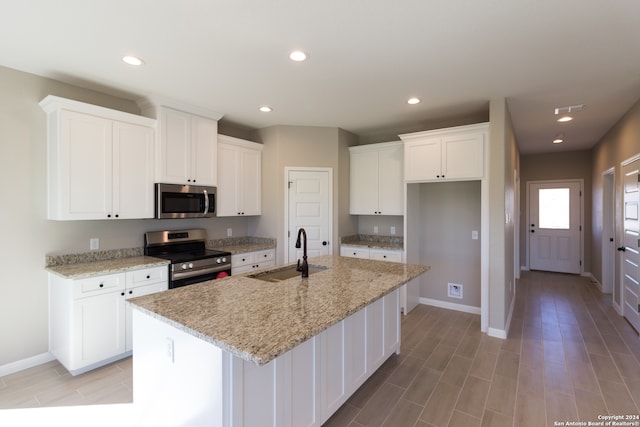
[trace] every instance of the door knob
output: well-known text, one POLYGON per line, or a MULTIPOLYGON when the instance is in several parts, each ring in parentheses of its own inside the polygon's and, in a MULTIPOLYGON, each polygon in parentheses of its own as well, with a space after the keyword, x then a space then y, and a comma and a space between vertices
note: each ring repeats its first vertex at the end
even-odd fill
POLYGON ((533 230, 530 230, 531 233, 535 233, 535 230, 531 229, 533 230))
POLYGON ((531 224, 531 227, 535 227, 535 224, 531 224))
POLYGON ((322 244, 323 246, 327 246, 328 244, 328 242, 327 241, 323 241, 322 244))
POLYGON ((622 247, 618 247, 617 250, 620 251, 624 252, 626 251, 626 247, 624 246, 620 246, 622 247))

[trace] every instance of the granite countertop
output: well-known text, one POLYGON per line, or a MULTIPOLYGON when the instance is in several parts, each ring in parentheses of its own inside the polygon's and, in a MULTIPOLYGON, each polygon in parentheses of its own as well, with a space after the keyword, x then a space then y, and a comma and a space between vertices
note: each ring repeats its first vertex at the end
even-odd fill
POLYGON ((208 241, 207 246, 208 248, 217 250, 230 252, 232 255, 265 250, 271 249, 275 249, 276 245, 276 239, 271 238, 249 237, 242 237, 240 238, 228 238, 208 241))
POLYGON ((310 266, 319 266, 327 268, 304 279, 298 276, 279 282, 266 282, 243 275, 195 284, 129 300, 133 307, 174 326, 198 338, 213 344, 245 360, 261 365, 265 364, 392 291, 428 270, 427 266, 394 263, 334 256, 323 256, 309 259, 310 266))
POLYGON ((369 248, 404 251, 404 240, 402 236, 386 236, 376 235, 358 234, 356 235, 341 237, 341 245, 357 246, 361 246, 369 248))
POLYGON ((95 261, 51 266, 47 267, 48 271, 68 279, 76 279, 89 277, 99 275, 123 272, 144 268, 160 266, 165 266, 169 264, 168 260, 141 255, 129 257, 95 261))

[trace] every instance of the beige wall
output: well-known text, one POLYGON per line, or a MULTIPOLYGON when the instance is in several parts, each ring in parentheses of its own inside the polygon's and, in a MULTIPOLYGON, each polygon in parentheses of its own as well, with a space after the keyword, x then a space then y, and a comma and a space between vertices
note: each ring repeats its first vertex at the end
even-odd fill
MULTIPOLYGON (((622 233, 620 229, 622 214, 622 191, 621 162, 640 154, 640 101, 638 101, 620 120, 612 129, 608 131, 592 151, 592 196, 593 200, 592 235, 591 253, 592 265, 591 273, 602 284, 602 248, 603 240, 608 240, 609 236, 603 236, 603 172, 615 167, 614 177, 615 190, 615 217, 617 224, 615 240, 616 246, 620 246, 622 241, 622 233)), ((620 267, 619 256, 616 251, 614 287, 614 300, 620 304, 620 267)))
POLYGON ((247 235, 247 218, 184 220, 51 221, 46 219, 46 116, 37 103, 49 94, 60 96, 132 113, 140 113, 134 102, 87 90, 6 68, 0 66, 0 174, 0 193, 2 201, 0 216, 3 232, 0 254, 2 277, 0 281, 0 343, 0 367, 6 364, 46 353, 48 349, 47 275, 44 268, 46 254, 89 252, 89 238, 99 237, 101 250, 138 247, 143 246, 143 232, 153 230, 199 227, 206 228, 211 238, 226 237, 226 228, 232 228, 235 236, 247 235))
POLYGON ((522 197, 520 205, 521 209, 520 246, 520 261, 522 266, 528 266, 528 255, 527 234, 529 229, 526 222, 528 201, 527 184, 530 181, 561 180, 578 179, 583 180, 583 195, 584 217, 582 223, 583 227, 584 249, 583 267, 585 274, 592 271, 591 253, 592 198, 592 183, 591 170, 592 156, 589 150, 580 151, 525 155, 521 156, 521 173, 520 188, 522 197))
POLYGON ((472 229, 480 232, 481 222, 481 185, 479 181, 409 184, 419 186, 419 208, 417 215, 419 226, 407 231, 409 234, 418 233, 417 242, 421 260, 430 266, 431 270, 421 277, 421 297, 480 308, 481 302, 481 253, 480 240, 471 240, 472 229), (448 282, 463 285, 463 299, 451 298, 447 296, 448 282))
POLYGON ((287 244, 285 237, 284 211, 285 167, 312 167, 333 168, 333 232, 331 238, 331 253, 339 255, 339 235, 347 235, 357 233, 357 218, 348 216, 349 172, 348 147, 357 144, 356 136, 340 129, 327 127, 287 126, 276 126, 258 130, 255 134, 256 141, 264 143, 262 172, 263 180, 263 215, 251 223, 250 227, 258 236, 266 233, 277 238, 277 263, 287 262, 284 258, 284 249, 287 244))
POLYGON ((507 330, 509 326, 509 318, 515 290, 515 285, 514 248, 516 212, 515 201, 516 197, 515 172, 519 173, 519 156, 512 124, 505 98, 492 100, 490 104, 489 157, 489 199, 490 203, 489 228, 489 328, 497 330, 507 330))

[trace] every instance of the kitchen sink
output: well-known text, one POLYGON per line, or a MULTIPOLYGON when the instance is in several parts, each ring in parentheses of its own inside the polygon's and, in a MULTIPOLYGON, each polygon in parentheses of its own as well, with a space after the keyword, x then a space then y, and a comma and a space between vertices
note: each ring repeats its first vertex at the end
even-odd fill
MULTIPOLYGON (((270 270, 249 275, 248 277, 260 280, 271 282, 278 282, 292 278, 297 276, 301 276, 301 272, 296 270, 296 264, 288 266, 270 270)), ((309 275, 322 271, 329 269, 323 266, 309 265, 309 275)))

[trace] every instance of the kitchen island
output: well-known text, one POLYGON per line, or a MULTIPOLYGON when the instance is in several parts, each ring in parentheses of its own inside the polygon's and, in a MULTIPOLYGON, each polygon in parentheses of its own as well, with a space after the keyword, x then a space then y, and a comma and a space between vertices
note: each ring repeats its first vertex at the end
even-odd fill
POLYGON ((284 426, 322 425, 363 382, 392 354, 400 349, 400 318, 398 288, 426 271, 428 267, 331 256, 309 259, 313 273, 305 279, 298 276, 278 281, 267 281, 247 276, 236 276, 189 286, 131 300, 134 311, 134 405, 141 410, 139 425, 284 426))

